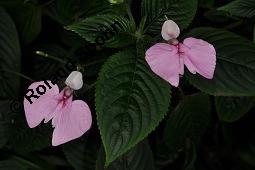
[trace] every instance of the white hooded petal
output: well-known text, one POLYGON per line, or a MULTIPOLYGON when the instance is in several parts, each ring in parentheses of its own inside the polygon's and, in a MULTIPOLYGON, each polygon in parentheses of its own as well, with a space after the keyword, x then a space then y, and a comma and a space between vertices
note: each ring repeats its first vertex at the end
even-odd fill
POLYGON ((78 71, 73 71, 67 78, 65 82, 66 85, 75 90, 80 90, 78 89, 82 88, 83 84, 82 73, 78 71))
POLYGON ((162 27, 161 36, 162 34, 163 39, 167 41, 178 37, 180 33, 180 30, 178 26, 175 22, 171 20, 166 20, 168 21, 165 21, 162 27))

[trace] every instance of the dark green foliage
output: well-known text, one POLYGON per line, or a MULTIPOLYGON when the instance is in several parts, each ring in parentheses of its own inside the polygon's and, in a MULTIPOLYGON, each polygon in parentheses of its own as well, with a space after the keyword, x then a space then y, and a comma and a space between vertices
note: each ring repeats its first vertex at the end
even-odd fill
POLYGON ((215 97, 215 104, 218 115, 220 120, 222 121, 231 122, 235 121, 239 119, 251 110, 255 105, 255 98, 253 97, 215 97))
POLYGON ((166 143, 166 144, 171 151, 176 151, 179 149, 183 147, 187 140, 190 140, 194 143, 199 143, 201 137, 204 133, 208 125, 210 118, 210 107, 211 109, 209 97, 206 95, 197 94, 195 95, 185 97, 171 114, 164 131, 164 135, 166 143))
POLYGON ((114 55, 106 62, 99 75, 99 78, 97 82, 96 93, 96 100, 97 122, 100 129, 103 142, 106 152, 106 163, 108 164, 127 151, 132 147, 139 142, 153 130, 165 116, 170 102, 170 93, 171 95, 170 87, 167 83, 161 80, 150 71, 144 60, 129 52, 124 51, 114 55))
POLYGON ((19 88, 20 78, 17 76, 13 75, 13 72, 19 73, 20 72, 21 58, 20 60, 21 54, 20 49, 19 40, 16 28, 13 21, 3 8, 0 7, 0 19, 1 17, 0 26, 0 57, 1 55, 0 70, 1 74, 0 76, 1 82, 0 97, 3 98, 7 98, 16 97, 18 93, 20 86, 19 88))
POLYGON ((105 152, 104 154, 103 148, 99 151, 98 156, 96 167, 97 170, 110 170, 129 169, 138 169, 155 170, 155 164, 154 166, 153 156, 147 141, 142 141, 142 142, 138 144, 128 152, 120 157, 106 168, 104 168, 105 156, 105 152))

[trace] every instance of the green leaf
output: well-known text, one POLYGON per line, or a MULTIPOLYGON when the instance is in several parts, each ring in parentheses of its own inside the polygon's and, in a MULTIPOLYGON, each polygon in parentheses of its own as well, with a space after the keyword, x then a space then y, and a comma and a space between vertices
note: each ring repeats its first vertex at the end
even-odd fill
POLYGON ((20 153, 24 153, 31 152, 43 149, 51 146, 52 128, 50 123, 46 124, 42 124, 37 127, 32 129, 28 127, 27 123, 25 120, 25 114, 19 113, 13 113, 11 127, 9 132, 11 137, 10 137, 9 141, 11 148, 20 153))
POLYGON ((7 146, 11 148, 11 149, 23 154, 25 153, 34 151, 42 149, 51 146, 52 129, 51 124, 42 124, 35 128, 29 128, 26 121, 25 114, 23 111, 23 102, 14 100, 13 101, 9 101, 9 103, 6 103, 5 107, 11 108, 6 116, 4 117, 5 127, 8 133, 8 135, 6 135, 8 139, 8 144, 7 146))
POLYGON ((131 50, 128 51, 121 52, 112 56, 104 65, 100 72, 96 88, 96 107, 98 124, 106 153, 106 165, 107 165, 126 152, 143 139, 155 128, 164 117, 168 109, 170 101, 170 85, 151 72, 151 71, 144 59, 144 57, 134 55, 131 50))
POLYGON ((93 143, 86 138, 84 137, 77 139, 68 143, 63 145, 63 150, 68 160, 73 167, 77 170, 85 170, 83 169, 90 170, 94 170, 96 165, 97 154, 98 150, 94 140, 93 143))
POLYGON ((233 33, 223 30, 211 28, 198 28, 191 31, 186 37, 193 37, 200 38, 214 45, 216 49, 217 55, 217 63, 215 72, 214 77, 211 81, 197 74, 195 75, 189 74, 187 76, 192 84, 199 89, 203 91, 212 95, 219 96, 255 96, 255 79, 253 78, 255 74, 255 47, 253 43, 233 33))
POLYGON ((23 104, 19 101, 14 100, 12 101, 1 101, 0 104, 0 147, 6 144, 7 140, 8 141, 7 146, 11 147, 11 149, 15 150, 21 153, 34 151, 37 150, 47 147, 51 145, 51 137, 52 129, 49 124, 43 124, 36 128, 30 129, 27 124, 26 120, 25 115, 22 111, 22 106, 23 104), (16 113, 13 112, 16 111, 16 113))
POLYGON ((165 14, 169 19, 173 20, 178 24, 181 29, 183 29, 187 28, 195 16, 197 8, 198 2, 198 0, 177 0, 179 1, 173 0, 143 0, 142 3, 142 15, 147 17, 146 28, 147 26, 146 31, 150 33, 154 33, 159 34, 161 30, 162 25, 166 19, 165 14))
POLYGON ((187 139, 190 139, 192 142, 197 143, 199 142, 200 138, 204 133, 208 125, 210 118, 210 103, 209 96, 201 94, 197 94, 190 96, 186 96, 179 104, 171 114, 167 123, 166 127, 164 131, 164 138, 167 145, 170 150, 174 152, 180 149, 184 146, 187 139))
POLYGON ((27 44, 31 42, 38 36, 41 31, 42 9, 40 6, 36 6, 30 3, 23 3, 22 1, 18 0, 11 0, 9 1, 5 0, 1 2, 0 1, 0 5, 2 5, 10 14, 15 22, 16 25, 19 33, 20 34, 22 43, 27 44))
POLYGON ((126 47, 130 45, 135 42, 136 39, 135 36, 125 33, 119 33, 119 34, 115 36, 111 39, 107 41, 106 42, 104 46, 110 48, 121 48, 126 47))
POLYGON ((14 17, 17 24, 18 30, 20 31, 21 35, 21 39, 25 45, 26 44, 30 43, 40 34, 42 25, 42 9, 43 8, 30 5, 31 6, 24 7, 24 8, 19 10, 18 12, 17 10, 15 15, 14 13, 14 17))
POLYGON ((16 97, 19 91, 20 79, 20 78, 12 73, 15 72, 19 73, 20 71, 21 59, 21 55, 19 41, 17 31, 13 21, 12 20, 10 16, 6 13, 4 9, 0 7, 0 19, 1 17, 0 24, 0 57, 1 55, 0 62, 0 98, 6 98, 6 97, 10 98, 11 96, 16 97))
POLYGON ((99 170, 155 170, 155 167, 152 153, 149 145, 147 141, 144 141, 139 144, 138 144, 128 152, 116 160, 106 168, 104 166, 105 158, 105 154, 102 148, 101 150, 100 150, 97 162, 97 166, 96 169, 99 170))
POLYGON ((212 9, 208 11, 204 14, 206 18, 213 22, 218 23, 222 23, 230 21, 231 19, 235 19, 234 18, 233 16, 229 16, 225 11, 220 11, 216 9, 212 9))
POLYGON ((119 4, 117 7, 116 7, 112 5, 106 0, 92 0, 94 1, 88 0, 71 0, 73 1, 67 0, 56 0, 54 4, 51 7, 50 11, 58 22, 59 22, 63 25, 67 25, 72 23, 72 22, 76 21, 80 18, 83 18, 92 16, 105 14, 110 13, 118 13, 118 10, 122 10, 119 4))
POLYGON ((233 15, 241 17, 249 17, 247 18, 255 17, 255 0, 236 0, 232 2, 231 2, 228 4, 217 9, 224 11, 225 11, 233 15))
POLYGON ((222 121, 229 122, 233 122, 239 119, 247 113, 255 106, 255 98, 253 97, 215 97, 215 103, 217 112, 220 120, 222 121))
POLYGON ((125 40, 125 41, 129 41, 133 42, 135 40, 134 39, 131 34, 131 33, 135 31, 129 20, 122 16, 107 14, 109 15, 101 15, 90 17, 87 18, 79 22, 65 27, 68 30, 73 31, 75 32, 88 41, 93 43, 97 43, 97 45, 107 45, 107 41, 110 41, 110 47, 118 47, 118 45, 122 40, 123 42, 123 38, 119 40, 118 36, 122 35, 126 35, 125 40), (115 39, 113 44, 113 38, 115 39))

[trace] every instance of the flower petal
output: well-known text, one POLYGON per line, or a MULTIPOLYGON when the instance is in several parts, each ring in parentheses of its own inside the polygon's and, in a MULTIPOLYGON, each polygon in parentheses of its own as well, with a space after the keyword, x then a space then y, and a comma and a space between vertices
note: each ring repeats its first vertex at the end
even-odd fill
POLYGON ((178 86, 179 82, 179 74, 182 74, 183 70, 183 64, 180 59, 179 56, 177 47, 175 46, 164 43, 158 43, 150 47, 146 52, 146 60, 153 72, 162 78, 167 81, 172 85, 176 87, 178 86))
POLYGON ((68 105, 61 110, 52 120, 55 127, 53 134, 52 141, 52 145, 55 146, 68 142, 81 136, 91 127, 92 121, 91 112, 88 105, 83 101, 81 100, 74 100, 71 105, 68 105))
POLYGON ((33 128, 40 124, 41 121, 49 114, 50 114, 56 109, 58 102, 54 96, 55 96, 59 93, 59 89, 57 85, 52 85, 51 81, 47 81, 48 83, 51 87, 51 89, 46 85, 44 81, 39 81, 41 82, 36 82, 30 85, 28 89, 29 90, 24 98, 24 102, 23 103, 27 122, 30 128, 33 128), (45 94, 42 94, 41 91, 42 93, 45 89, 45 94), (39 97, 39 98, 32 97, 34 96, 32 95, 39 97), (42 95, 38 94, 39 91, 42 95))

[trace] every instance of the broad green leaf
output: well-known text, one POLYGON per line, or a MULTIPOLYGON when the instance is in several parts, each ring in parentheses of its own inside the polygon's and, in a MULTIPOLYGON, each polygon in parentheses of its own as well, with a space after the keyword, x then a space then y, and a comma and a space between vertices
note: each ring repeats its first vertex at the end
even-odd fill
POLYGON ((249 17, 247 18, 255 17, 255 0, 235 0, 226 5, 219 8, 217 9, 225 11, 233 15, 243 17, 249 17))
POLYGON ((50 123, 46 124, 42 124, 33 129, 29 128, 26 121, 25 120, 25 114, 23 113, 13 113, 11 127, 9 133, 11 137, 10 137, 9 141, 11 148, 17 151, 17 152, 24 153, 31 152, 43 149, 51 146, 52 131, 52 127, 50 123))
POLYGON ((50 124, 45 124, 41 125, 38 127, 31 129, 28 126, 25 119, 25 115, 22 110, 22 105, 24 104, 20 101, 12 100, 14 101, 1 101, 0 104, 0 147, 4 145, 8 140, 8 145, 12 149, 17 151, 21 153, 34 151, 37 150, 47 147, 51 145, 51 134, 52 130, 51 129, 50 124))
POLYGON ((169 19, 173 20, 178 24, 181 29, 183 29, 187 28, 193 19, 196 13, 197 8, 198 0, 177 0, 179 1, 173 0, 143 0, 142 3, 142 16, 146 16, 147 20, 146 25, 146 31, 150 33, 154 33, 159 34, 161 30, 162 25, 166 19, 165 14, 169 19))
POLYGON ((88 138, 83 137, 81 138, 80 138, 70 142, 63 145, 63 150, 65 155, 70 163, 75 169, 76 170, 85 170, 83 169, 90 170, 94 170, 96 165, 97 155, 98 150, 94 140, 92 143, 88 138))
POLYGON ((117 48, 128 47, 126 46, 130 45, 135 42, 136 39, 135 36, 125 33, 119 33, 119 34, 115 36, 111 39, 106 42, 104 46, 106 47, 113 48, 117 48))
POLYGON ((0 62, 0 98, 4 98, 8 97, 8 98, 17 96, 19 90, 20 78, 12 73, 20 73, 21 55, 19 41, 17 31, 13 21, 3 8, 0 7, 0 57, 1 55, 0 62))
POLYGON ((76 32, 78 34, 85 39, 90 42, 95 43, 98 45, 106 45, 107 47, 107 42, 109 42, 109 46, 111 47, 115 47, 122 46, 123 43, 128 44, 126 43, 131 42, 135 41, 131 34, 135 31, 129 20, 122 16, 113 15, 107 14, 109 15, 101 15, 90 17, 87 18, 79 22, 65 27, 68 30, 76 32), (124 38, 123 40, 123 36, 125 36, 124 38))
POLYGON ((89 1, 91 0, 71 0, 73 1, 67 0, 56 0, 55 2, 56 18, 57 16, 58 21, 64 25, 72 23, 80 17, 87 17, 92 16, 96 14, 98 15, 101 14, 109 13, 111 10, 112 9, 110 5, 111 4, 106 1, 98 0, 89 1))
POLYGON ((5 127, 8 128, 8 145, 11 149, 23 154, 29 152, 35 151, 51 146, 52 128, 50 123, 46 124, 42 124, 36 127, 31 129, 28 125, 26 121, 25 114, 23 111, 23 101, 14 100, 10 102, 9 103, 9 104, 5 106, 8 107, 12 110, 9 110, 8 114, 5 118, 5 127))
POLYGON ((199 89, 203 91, 212 95, 219 96, 255 96, 255 79, 253 78, 255 74, 255 47, 253 43, 233 33, 223 30, 211 28, 197 28, 188 33, 185 37, 193 37, 200 38, 214 45, 216 49, 217 57, 217 62, 214 77, 211 81, 199 75, 186 74, 192 84, 199 89))
POLYGON ((55 19, 63 25, 67 25, 70 24, 75 21, 79 20, 80 18, 84 18, 97 15, 108 14, 106 13, 117 14, 122 10, 123 12, 123 5, 113 5, 106 1, 108 0, 92 0, 94 1, 88 0, 71 0, 73 1, 67 0, 56 0, 52 6, 51 5, 50 12, 53 14, 51 15, 57 17, 53 19, 55 19))
POLYGON ((16 25, 19 33, 20 34, 22 43, 27 44, 33 41, 39 34, 41 30, 42 9, 40 6, 36 6, 30 3, 23 3, 23 1, 19 0, 3 0, 0 4, 1 5, 5 7, 5 8, 10 14, 15 22, 16 25))
POLYGON ((210 118, 210 103, 209 96, 201 94, 195 94, 197 95, 187 96, 183 99, 172 113, 171 113, 165 129, 164 131, 164 135, 165 141, 169 149, 174 152, 183 147, 187 139, 188 139, 195 143, 199 142, 200 138, 204 133, 208 125, 210 118))
POLYGON ((234 19, 234 17, 229 15, 224 11, 221 11, 216 9, 212 9, 208 11, 204 14, 206 18, 213 22, 220 23, 228 22, 229 20, 234 19))
POLYGON ((251 108, 255 106, 255 98, 253 97, 215 97, 215 103, 217 112, 220 120, 222 121, 229 122, 233 122, 239 119, 245 114, 249 112, 251 108))
POLYGON ((164 117, 168 109, 170 101, 170 96, 171 92, 169 84, 161 79, 153 73, 151 71, 144 59, 144 58, 139 55, 138 56, 130 50, 128 51, 121 52, 110 57, 101 70, 99 76, 96 87, 96 101, 97 121, 106 153, 106 165, 107 165, 126 152, 143 139, 155 128, 164 117))
POLYGON ((155 170, 155 167, 152 153, 149 145, 147 141, 144 141, 138 144, 128 152, 113 162, 106 168, 104 167, 105 159, 105 154, 102 148, 101 150, 100 150, 97 162, 97 166, 96 169, 99 170, 155 170))
POLYGON ((14 14, 13 15, 17 24, 17 28, 19 29, 21 36, 21 38, 25 45, 33 41, 39 35, 41 31, 42 17, 42 9, 43 8, 30 5, 30 6, 25 7, 22 9, 21 9, 14 14))

